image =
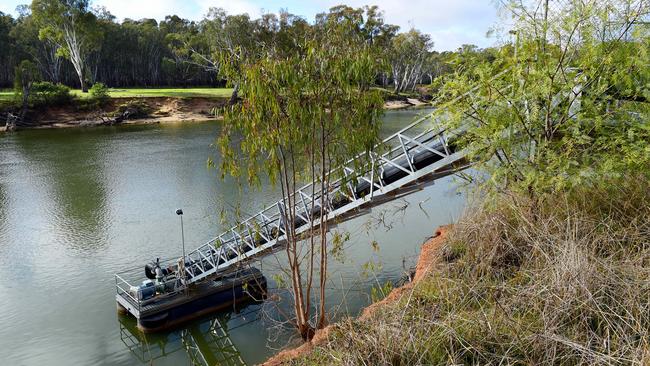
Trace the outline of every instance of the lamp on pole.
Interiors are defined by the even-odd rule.
[[[184,235],[183,220],[183,212],[180,208],[176,210],[176,215],[180,216],[181,226],[182,246],[182,266],[183,271],[182,273],[184,281],[186,278],[185,273],[186,275],[185,268],[185,260],[186,262],[185,255]]]

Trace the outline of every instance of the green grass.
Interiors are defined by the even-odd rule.
[[[13,99],[14,93],[13,95],[13,90],[4,89],[0,89],[0,101],[9,101]]]
[[[150,97],[230,97],[232,90],[231,88],[115,88],[111,88],[109,92],[112,98]],[[0,101],[10,101],[14,98],[13,90],[3,88],[0,92]],[[73,95],[82,98],[86,98],[90,97],[90,93],[83,93],[78,88],[71,91]]]
[[[111,88],[109,91],[111,97],[116,98],[149,97],[230,97],[232,90],[231,88]],[[73,95],[83,98],[89,97],[91,93],[83,93],[78,88],[71,91]]]

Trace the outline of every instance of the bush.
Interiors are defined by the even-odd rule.
[[[113,114],[115,118],[121,120],[134,119],[147,118],[151,112],[151,108],[143,101],[139,100],[133,100],[120,105],[119,105],[117,109]]]
[[[64,105],[70,103],[74,98],[70,92],[70,88],[61,84],[54,84],[50,82],[35,82],[32,87],[30,96],[31,102],[34,106],[55,106]]]
[[[96,83],[91,87],[89,93],[90,91],[91,98],[98,102],[100,104],[105,104],[110,98],[109,89],[105,84],[98,82],[100,83]]]

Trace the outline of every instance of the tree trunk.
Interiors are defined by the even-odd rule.
[[[29,97],[31,89],[31,83],[23,85],[22,92],[22,104],[21,111],[19,119],[20,122],[24,121],[29,106],[28,103]],[[14,129],[15,127],[15,121],[14,123]]]
[[[87,93],[88,92],[88,88],[85,82],[84,78],[82,74],[79,75],[81,89],[83,93]]]
[[[326,139],[326,127],[321,119],[321,199],[320,204],[321,208],[320,215],[320,237],[321,241],[320,250],[320,304],[319,317],[316,325],[317,329],[325,328],[326,322],[325,293],[327,277],[327,226],[326,213],[323,209],[327,203],[329,196],[327,189],[329,186],[329,177],[327,173],[327,169],[329,165],[326,161],[327,157],[327,150],[328,142]]]
[[[239,84],[240,83],[235,83],[234,88],[233,86],[233,91],[230,98],[229,103],[229,105],[233,105],[236,104],[239,98],[238,96]]]

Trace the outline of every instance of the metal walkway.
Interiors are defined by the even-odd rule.
[[[346,178],[335,181],[329,187],[328,201],[324,209],[327,221],[348,216],[361,207],[371,206],[389,200],[402,189],[422,186],[455,169],[465,156],[465,151],[456,151],[454,141],[456,135],[436,128],[432,115],[419,119],[403,129],[387,138],[371,152],[369,159],[365,154],[356,157],[340,168]],[[239,263],[261,255],[285,242],[287,229],[283,219],[286,207],[281,199],[185,255],[185,283],[190,284],[229,270]],[[304,186],[292,194],[292,199],[297,203],[294,227],[296,236],[319,224],[321,192],[319,182],[313,182]],[[381,148],[388,149],[383,153],[377,153]]]

